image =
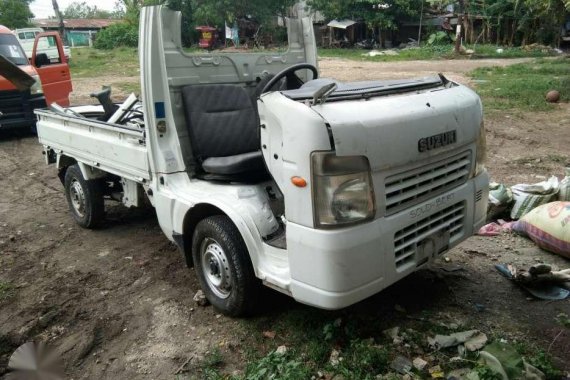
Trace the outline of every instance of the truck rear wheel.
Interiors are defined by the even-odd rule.
[[[104,201],[101,181],[97,180],[85,180],[78,165],[73,165],[68,168],[65,174],[65,179],[64,184],[68,205],[75,221],[83,228],[93,228],[98,226],[104,220]]]
[[[237,228],[227,216],[217,215],[206,218],[197,224],[193,237],[192,250],[195,270],[201,286],[206,297],[215,308],[227,315],[235,317],[250,314],[254,312],[260,286],[259,282],[255,275],[249,256],[247,248]]]

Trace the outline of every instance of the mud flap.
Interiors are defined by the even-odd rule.
[[[182,253],[185,259],[188,268],[192,268],[194,265],[193,261],[192,256],[191,248],[186,246],[184,235],[179,233],[173,232],[172,239],[173,237],[174,242]]]

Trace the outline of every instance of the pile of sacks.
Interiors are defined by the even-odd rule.
[[[512,225],[512,230],[527,236],[535,242],[539,247],[566,257],[570,259],[570,167],[566,167],[566,177],[560,182],[557,177],[552,177],[546,181],[535,184],[520,184],[508,188],[501,184],[491,184],[490,188],[488,214],[489,218],[494,220],[508,213],[511,219],[517,222]]]

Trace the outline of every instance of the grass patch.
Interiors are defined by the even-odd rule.
[[[72,49],[72,58],[70,64],[72,78],[90,78],[104,75],[115,76],[136,77],[140,75],[137,49],[121,47],[113,50],[102,50],[90,48],[78,48]]]
[[[321,372],[331,377],[338,375],[346,379],[375,379],[377,375],[393,373],[390,364],[398,354],[409,357],[424,356],[428,350],[426,337],[441,333],[450,333],[449,329],[441,325],[432,323],[427,318],[425,322],[405,320],[384,311],[376,313],[348,313],[344,311],[330,312],[314,309],[302,308],[293,310],[279,318],[266,316],[242,322],[244,332],[273,330],[277,337],[273,340],[264,339],[259,333],[257,340],[246,355],[249,363],[243,375],[235,379],[262,379],[277,378],[281,379],[310,378]],[[401,327],[400,334],[404,342],[395,344],[382,331],[393,327],[396,322]],[[283,344],[288,348],[286,355],[276,354],[274,349]],[[433,365],[438,364],[440,352],[435,352]],[[331,355],[335,350],[338,362],[333,365]],[[442,355],[440,365],[446,362],[446,353]]]
[[[554,54],[550,51],[545,51],[537,49],[528,50],[520,47],[501,47],[502,53],[497,52],[498,47],[494,45],[465,45],[466,49],[472,49],[476,52],[471,56],[461,55],[456,55],[453,51],[453,45],[439,45],[429,46],[425,45],[419,48],[403,49],[390,49],[399,53],[395,55],[378,55],[374,57],[366,56],[367,50],[359,49],[336,49],[322,48],[318,50],[319,57],[328,57],[341,58],[366,61],[397,61],[420,60],[459,59],[464,59],[469,58],[473,59],[496,58],[513,58],[532,57],[536,58],[552,56]]]
[[[138,49],[122,47],[111,50],[102,50],[91,48],[72,48],[72,57],[70,65],[73,78],[90,78],[103,75],[114,76],[139,77]],[[467,58],[467,56],[454,54],[452,45],[443,45],[439,46],[422,46],[421,48],[396,50],[398,55],[385,55],[373,57],[367,57],[363,56],[368,50],[356,49],[334,49],[322,48],[318,50],[319,57],[330,57],[369,61],[396,61],[419,60],[429,60]],[[470,58],[500,58],[539,57],[551,56],[551,53],[540,50],[526,50],[522,48],[503,48],[503,53],[497,53],[497,45],[478,45],[474,47],[465,46],[469,49],[473,47],[476,53]],[[246,51],[228,51],[228,54],[239,52],[246,52],[257,53],[270,52],[274,53],[279,50],[252,50]],[[205,53],[200,48],[184,49],[188,53]]]
[[[293,353],[287,353],[283,354],[273,351],[264,357],[252,362],[247,367],[242,379],[253,380],[277,379],[284,380],[310,379],[313,372],[311,368],[297,356]]]
[[[402,49],[389,49],[399,53],[394,55],[379,55],[372,57],[366,56],[367,50],[359,49],[336,49],[322,48],[318,50],[319,57],[340,58],[365,61],[376,61],[380,62],[387,61],[429,60],[442,59],[449,59],[453,57],[453,54],[451,46],[427,46],[422,48]]]
[[[118,82],[113,84],[113,87],[117,87],[122,91],[128,93],[134,93],[138,95],[142,94],[141,93],[141,86],[138,80],[135,82]]]
[[[553,104],[546,102],[545,95],[550,90],[555,89],[561,92],[561,101],[570,101],[570,61],[567,57],[549,60],[539,59],[529,63],[524,63],[503,67],[478,68],[470,74],[477,84],[477,90],[480,95],[487,110],[510,110],[517,109],[523,111],[546,111],[556,108]]]
[[[0,301],[2,301],[12,297],[14,293],[14,288],[10,283],[2,282],[0,280]]]
[[[450,361],[450,357],[458,355],[456,347],[434,351],[429,347],[426,338],[438,334],[447,335],[454,332],[469,330],[473,326],[451,326],[450,322],[429,313],[413,319],[403,318],[401,314],[380,309],[377,313],[352,313],[344,311],[330,312],[313,309],[293,307],[287,314],[280,314],[280,318],[270,315],[242,321],[240,330],[244,344],[243,360],[244,364],[239,373],[224,373],[224,353],[213,349],[200,364],[200,378],[207,379],[254,380],[287,379],[334,378],[374,380],[380,374],[386,379],[400,379],[401,375],[396,373],[391,367],[392,362],[398,355],[410,358],[421,357],[429,361],[428,367],[422,371],[412,369],[415,378],[429,378],[428,368],[439,365],[445,373],[461,368],[471,368],[483,379],[493,380],[498,378],[492,370],[480,362],[477,353],[469,353],[462,361]],[[555,379],[560,373],[553,364],[549,355],[527,343],[512,343],[517,351],[531,364],[543,371],[549,379]],[[382,331],[395,326],[400,326],[399,334],[400,342],[394,342]],[[264,338],[262,332],[270,330],[276,333],[275,339]],[[500,339],[489,335],[490,341]],[[287,350],[277,350],[283,344]]]

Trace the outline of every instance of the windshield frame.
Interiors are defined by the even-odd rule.
[[[11,56],[6,56],[4,57],[13,63],[18,66],[24,66],[29,65],[29,61],[23,49],[16,36],[12,34],[0,34],[0,45],[11,46],[18,51],[23,58]],[[0,55],[2,52],[0,49]]]

